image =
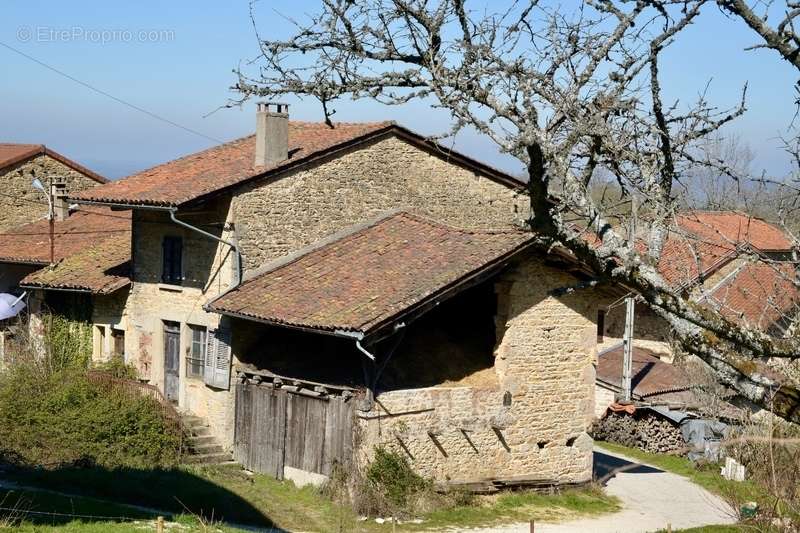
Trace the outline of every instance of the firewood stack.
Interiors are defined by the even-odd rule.
[[[595,423],[593,436],[597,440],[602,440],[640,449],[651,453],[666,453],[678,450],[685,447],[680,428],[668,420],[653,414],[638,412],[634,415],[610,413]]]

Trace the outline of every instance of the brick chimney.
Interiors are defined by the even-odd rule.
[[[271,166],[288,158],[288,104],[257,102],[256,128],[255,166]]]
[[[56,221],[62,221],[69,217],[69,205],[67,201],[66,180],[62,177],[53,177],[51,184],[51,197],[53,204],[54,217]]]

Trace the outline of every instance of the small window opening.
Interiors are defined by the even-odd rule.
[[[539,441],[537,444],[539,450],[544,449],[544,448],[548,443],[548,441]]]
[[[577,437],[570,437],[566,442],[566,446],[568,447],[572,447],[576,441]]]
[[[179,285],[183,282],[182,263],[182,238],[173,236],[164,236],[162,244],[162,283]]]
[[[605,325],[606,311],[602,309],[597,311],[597,341],[601,343],[604,339]]]
[[[115,329],[111,329],[112,343],[113,341],[112,348],[113,351],[112,354],[114,357],[118,357],[125,361],[125,334],[123,330]]]

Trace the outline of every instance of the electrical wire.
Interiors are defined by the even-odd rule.
[[[1,46],[55,73],[114,101],[127,107],[137,111],[157,120],[195,135],[214,142],[220,144],[224,143],[224,141],[212,137],[163,117],[136,105],[126,101],[62,71],[18,49],[0,41]]]

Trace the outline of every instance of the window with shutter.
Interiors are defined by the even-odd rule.
[[[231,363],[231,334],[229,329],[220,328],[220,329],[209,331],[208,338],[204,379],[205,383],[213,387],[227,390],[229,387]]]

